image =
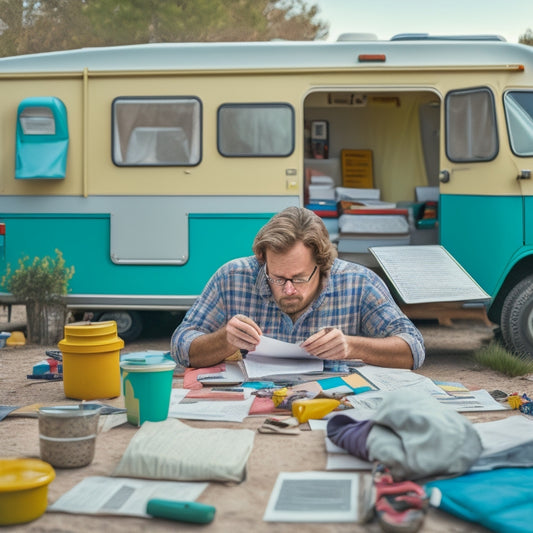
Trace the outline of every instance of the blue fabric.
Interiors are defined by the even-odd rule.
[[[426,484],[427,491],[435,487],[439,489],[442,494],[442,499],[438,508],[468,521],[479,523],[491,530],[500,533],[531,533],[533,529],[533,468],[504,468],[490,471],[470,474],[450,479],[434,481]]]
[[[240,314],[247,315],[259,325],[265,336],[292,343],[301,342],[324,327],[338,327],[344,334],[380,338],[398,335],[410,345],[414,360],[414,368],[420,367],[424,360],[424,346],[421,334],[397,306],[383,280],[372,271],[360,265],[336,259],[327,278],[323,281],[322,290],[310,307],[293,323],[290,317],[280,310],[274,299],[263,267],[254,256],[229,261],[216,271],[171,338],[171,355],[183,366],[189,366],[189,346],[194,339],[202,334],[215,332],[226,324],[233,315]]]
[[[346,415],[341,414],[332,417],[327,424],[327,435],[333,443],[342,448],[352,455],[368,461],[369,459],[367,447],[367,438],[369,433],[373,426],[373,420],[366,420],[358,421]]]

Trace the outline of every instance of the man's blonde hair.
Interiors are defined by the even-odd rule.
[[[258,232],[253,242],[253,252],[260,263],[264,263],[266,258],[266,251],[270,250],[276,253],[284,253],[294,246],[297,242],[301,242],[310,249],[321,273],[325,273],[329,271],[337,255],[336,249],[329,238],[329,234],[321,218],[312,211],[305,208],[289,207],[272,217]]]

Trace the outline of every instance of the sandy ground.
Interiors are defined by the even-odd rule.
[[[256,434],[246,482],[232,487],[211,483],[199,500],[217,506],[217,519],[208,526],[193,526],[165,521],[123,517],[115,518],[47,513],[30,524],[3,529],[4,531],[63,532],[106,531],[110,533],[125,531],[132,532],[173,530],[179,527],[180,531],[198,531],[199,527],[212,533],[241,532],[294,532],[294,526],[262,522],[262,516],[278,471],[325,470],[325,458],[322,433],[314,431],[293,437]],[[533,382],[527,378],[508,378],[478,365],[472,359],[473,352],[493,339],[493,330],[482,321],[453,321],[452,327],[439,326],[436,322],[417,322],[424,337],[427,351],[426,362],[418,372],[436,380],[461,382],[471,389],[502,390],[506,392],[533,393]],[[35,403],[52,405],[75,403],[65,398],[62,382],[29,380],[26,376],[34,364],[46,357],[45,350],[58,347],[21,346],[0,348],[0,405],[22,406]],[[49,486],[48,501],[53,502],[87,475],[109,475],[137,429],[126,424],[99,435],[95,458],[90,466],[78,469],[57,470],[55,481]],[[10,418],[0,422],[1,456],[39,457],[38,427],[36,418]],[[467,523],[431,508],[421,533],[466,533],[487,531],[482,527]],[[147,350],[168,350],[172,327],[168,331],[148,332],[140,339],[125,346],[123,353]],[[298,526],[301,531],[322,533],[363,532],[379,532],[379,526],[375,523],[363,526],[348,524],[303,524]],[[0,310],[0,331],[24,321],[23,308],[14,308],[11,325],[7,324],[7,312]],[[493,412],[468,414],[473,422],[500,419],[505,414]],[[261,423],[261,418],[248,418],[245,426],[255,430]],[[105,402],[123,408],[123,397]],[[215,423],[189,422],[198,427],[217,427]],[[238,424],[225,424],[231,428],[243,428]]]

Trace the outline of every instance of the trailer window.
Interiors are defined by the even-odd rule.
[[[498,151],[498,143],[494,102],[492,93],[487,88],[479,88],[451,92],[446,97],[446,148],[447,156],[451,161],[460,162],[486,161],[491,160],[495,157]]]
[[[115,164],[121,166],[196,166],[201,160],[201,103],[194,97],[136,98],[119,97],[112,102],[112,157]]]
[[[527,91],[510,91],[505,94],[504,99],[506,117],[511,147],[514,153],[519,156],[533,156],[533,92]]]
[[[287,157],[294,151],[294,110],[289,104],[226,104],[221,106],[218,111],[218,122],[217,143],[219,152],[223,155],[229,157]]]

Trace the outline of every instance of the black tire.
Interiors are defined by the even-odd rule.
[[[139,337],[143,329],[143,322],[140,314],[136,311],[108,311],[110,312],[105,312],[98,316],[97,321],[105,321],[114,320],[117,324],[117,335],[125,342],[131,342]]]
[[[530,275],[518,283],[509,293],[505,299],[503,304],[501,318],[501,332],[507,348],[517,354],[533,356],[533,275]]]

